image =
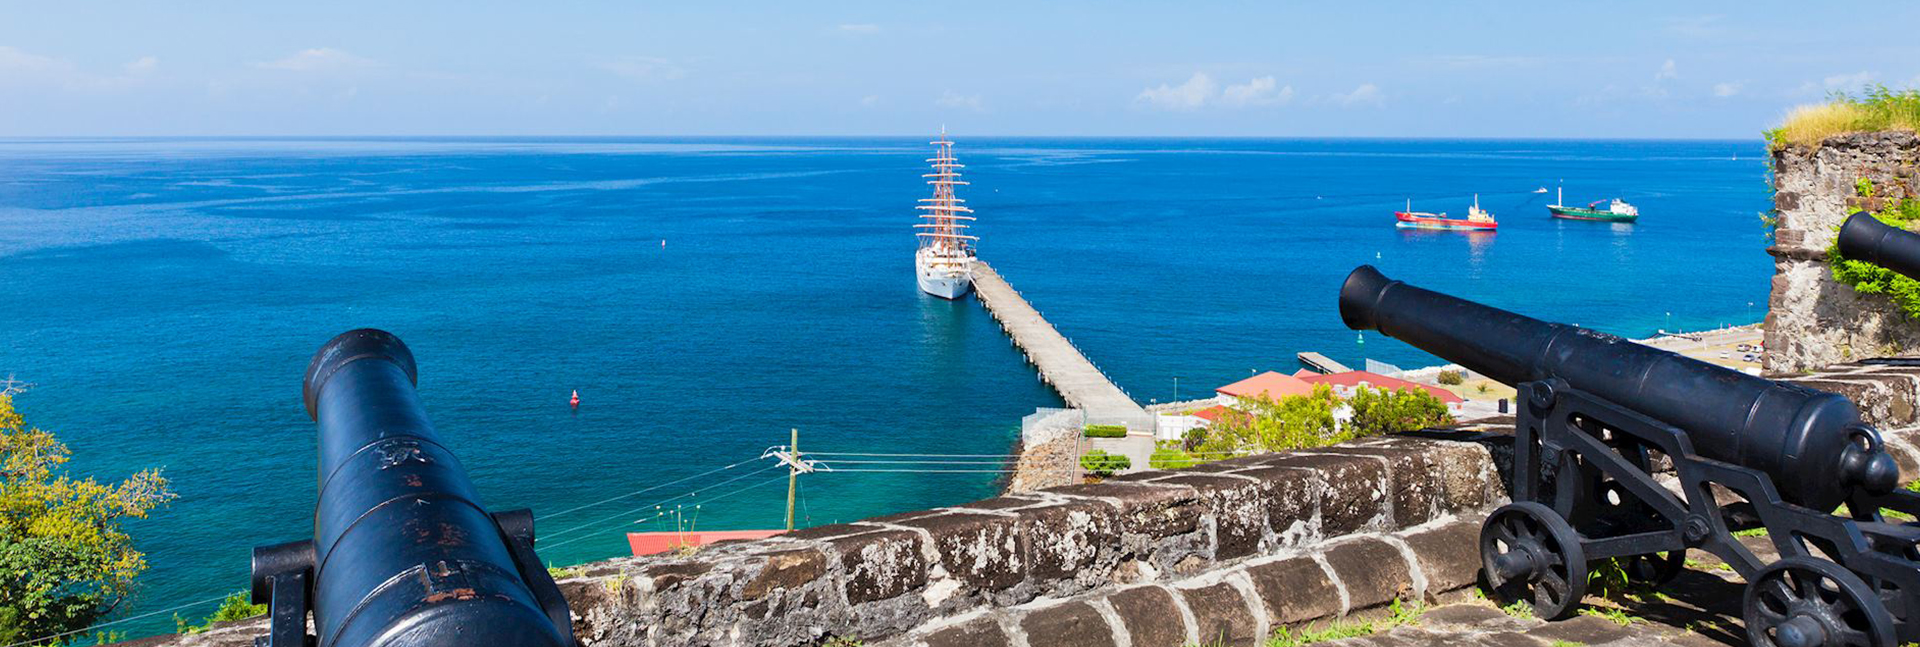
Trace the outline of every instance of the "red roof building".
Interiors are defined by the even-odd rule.
[[[1438,386],[1418,383],[1364,371],[1349,371],[1344,373],[1322,374],[1305,377],[1298,379],[1309,384],[1327,384],[1338,392],[1348,393],[1362,385],[1388,390],[1399,389],[1416,389],[1425,390],[1448,405],[1457,405],[1464,402],[1463,398],[1451,391]]]
[[[1215,389],[1217,394],[1237,398],[1247,398],[1263,396],[1277,401],[1291,396],[1310,395],[1314,385],[1300,378],[1276,372],[1270,371]]]

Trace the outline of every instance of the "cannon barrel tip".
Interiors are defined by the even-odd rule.
[[[410,383],[417,385],[417,370],[413,356],[407,346],[396,335],[379,329],[363,328],[342,333],[325,343],[313,356],[303,380],[303,399],[310,418],[315,417],[319,391],[333,374],[349,363],[363,359],[385,359],[401,367],[406,374]]]
[[[1371,265],[1362,265],[1351,272],[1345,280],[1339,293],[1338,309],[1344,324],[1355,330],[1377,330],[1375,318],[1376,308],[1381,296],[1388,287],[1399,282],[1388,278]]]
[[[1854,259],[1880,264],[1881,245],[1896,229],[1863,212],[1850,216],[1844,223],[1837,236],[1838,250],[1842,256]]]

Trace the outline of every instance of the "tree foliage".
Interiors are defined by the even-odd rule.
[[[229,595],[222,602],[221,606],[200,624],[196,625],[178,615],[174,616],[178,633],[185,634],[199,633],[212,629],[217,623],[248,619],[266,614],[269,609],[268,605],[252,603],[250,594],[246,589]]]
[[[1166,440],[1157,442],[1155,451],[1150,455],[1149,464],[1150,469],[1179,469],[1191,467],[1199,462],[1183,448],[1181,441]]]
[[[1454,420],[1442,400],[1422,389],[1379,389],[1362,386],[1347,401],[1353,412],[1346,424],[1346,436],[1352,438],[1415,430],[1452,424]]]
[[[1337,427],[1334,412],[1340,401],[1327,385],[1316,385],[1310,394],[1286,397],[1278,401],[1262,396],[1240,399],[1238,408],[1224,411],[1208,430],[1198,449],[1199,453],[1220,457],[1230,452],[1269,452],[1329,445],[1343,440]]]
[[[144,518],[174,497],[159,469],[145,470],[117,483],[100,483],[91,478],[77,479],[67,475],[62,465],[70,459],[70,450],[51,433],[28,426],[8,395],[0,395],[0,645],[83,629],[110,612],[130,593],[135,577],[147,568],[144,557],[121,526],[123,520]]]

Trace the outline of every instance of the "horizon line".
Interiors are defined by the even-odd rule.
[[[307,134],[161,134],[139,135],[24,135],[0,134],[0,141],[35,140],[299,140],[466,139],[851,139],[920,138],[927,134],[343,134],[329,135]],[[1427,135],[1233,135],[1099,134],[1044,135],[975,134],[961,137],[992,139],[1143,139],[1162,140],[1185,139],[1238,140],[1413,140],[1454,141],[1633,141],[1656,142],[1766,142],[1764,135],[1755,134],[1751,139],[1727,137],[1645,137],[1619,136],[1585,137],[1563,136],[1449,136]]]

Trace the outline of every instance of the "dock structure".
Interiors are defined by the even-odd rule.
[[[1098,369],[1066,338],[985,262],[976,261],[973,266],[973,284],[977,297],[1037,369],[1041,379],[1055,390],[1070,407],[1084,411],[1089,422],[1127,424],[1133,431],[1151,433],[1152,417]]]
[[[1317,352],[1309,351],[1297,353],[1297,360],[1306,367],[1317,372],[1328,374],[1350,372],[1350,368]]]

